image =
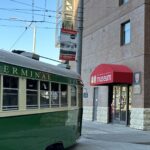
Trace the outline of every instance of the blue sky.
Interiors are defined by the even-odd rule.
[[[25,50],[31,52],[32,52],[33,42],[33,28],[34,24],[29,21],[35,20],[33,21],[45,21],[43,22],[39,22],[35,23],[36,29],[37,27],[36,40],[36,53],[43,56],[58,60],[59,56],[59,49],[55,47],[55,35],[56,23],[55,25],[56,19],[56,0],[1,0],[0,11],[0,49],[4,49],[5,50],[10,51],[13,49],[21,50]],[[48,10],[47,12],[43,11],[45,8]],[[49,63],[58,64],[55,62],[51,62]],[[35,11],[32,11],[33,5]],[[18,37],[20,39],[17,41]],[[34,6],[33,4],[34,1]]]

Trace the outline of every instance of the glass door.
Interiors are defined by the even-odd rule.
[[[120,119],[120,86],[114,86],[113,89],[113,95],[112,108],[113,112],[112,110],[113,114],[113,121],[119,121]]]
[[[130,86],[129,89],[129,100],[128,113],[128,125],[130,125],[130,119],[131,115],[132,101],[132,86]]]
[[[127,105],[129,100],[128,99],[128,86],[113,86],[113,98],[111,106],[112,108],[112,121],[117,123],[121,123],[125,124],[127,120],[127,116],[125,115],[127,115],[126,111],[127,113],[127,107],[128,109]]]
[[[121,86],[121,90],[120,103],[120,121],[124,121],[125,122],[126,121],[126,117],[127,105],[127,93],[128,93],[127,89],[128,91],[127,86],[123,86],[122,88]]]

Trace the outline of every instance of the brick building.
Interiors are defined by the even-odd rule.
[[[127,125],[133,128],[145,130],[150,130],[150,61],[149,57],[150,53],[150,0],[84,0],[84,24],[83,39],[82,62],[82,78],[84,85],[84,108],[83,119],[91,120],[106,123],[117,123]]]

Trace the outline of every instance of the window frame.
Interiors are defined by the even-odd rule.
[[[128,3],[130,1],[128,0],[119,0],[119,6],[121,6]]]
[[[21,78],[16,76],[6,75],[0,75],[0,85],[1,83],[0,92],[0,106],[1,106],[0,110],[5,110],[3,111],[12,110],[27,110],[25,111],[31,110],[33,111],[38,109],[47,108],[58,108],[58,109],[63,107],[66,108],[70,107],[74,107],[78,106],[78,86],[76,85],[60,82],[50,81],[46,81],[29,78]],[[17,108],[8,108],[10,106],[6,106],[7,108],[4,108],[3,104],[10,104],[12,103],[8,101],[4,102],[4,96],[7,95],[7,89],[13,90],[17,90],[18,91],[14,93],[17,94]],[[55,105],[55,106],[51,104],[52,98],[51,93],[53,88],[52,87],[53,83],[55,85],[56,83],[56,90],[58,98],[57,102],[59,103]],[[48,106],[41,106],[41,91],[47,91],[49,93],[45,95],[50,97],[45,101],[47,102],[46,105]],[[74,86],[75,88],[75,103],[74,105],[71,101],[71,87],[69,86]],[[5,76],[12,77],[8,83],[3,81]],[[47,88],[44,90],[44,84],[42,88],[41,89],[42,84],[40,83],[45,82]],[[12,78],[16,78],[17,83],[13,83],[14,79]],[[16,104],[16,101],[13,101],[14,104]],[[14,88],[7,88],[9,87],[13,86],[12,87]],[[22,92],[24,93],[22,98]],[[8,90],[8,93],[11,93],[11,91],[9,92]],[[4,90],[6,91],[4,94]],[[5,81],[7,81],[6,78]],[[22,89],[23,86],[23,91]],[[22,99],[23,97],[23,101]]]
[[[121,46],[126,45],[130,43],[131,43],[131,22],[132,21],[128,20],[122,23],[121,24],[121,28],[120,33],[121,31],[120,36],[120,44]],[[129,23],[130,29],[129,27],[129,31],[125,29],[127,28],[126,27]],[[129,40],[127,40],[128,38],[129,36]]]
[[[56,108],[60,107],[61,103],[60,105],[60,83],[56,82],[51,82],[50,87],[50,98],[51,100],[50,104],[51,108]],[[52,105],[53,99],[52,95],[53,97],[52,93],[53,95],[52,91],[53,93],[52,88],[53,90],[52,85],[54,84],[58,84],[58,92],[57,90],[58,97],[57,102],[58,100],[58,104],[54,105],[53,103]]]
[[[62,84],[64,83],[60,84],[60,103],[61,107],[68,107],[68,84]],[[66,104],[62,103],[62,86],[65,85],[67,89],[66,90]]]
[[[38,84],[39,80],[30,79],[26,79],[26,104],[26,109],[38,109],[39,105],[38,100],[39,91]],[[28,97],[27,99],[28,95],[31,95],[27,93],[28,92],[32,92],[35,94],[31,94],[34,95],[35,95],[36,92],[37,97],[36,102],[37,100],[37,105],[28,105]],[[28,80],[31,80],[36,81],[37,86],[36,89],[28,89]],[[35,93],[34,93],[34,92],[35,92]]]
[[[49,108],[50,106],[50,85],[49,81],[40,81],[40,89],[39,87],[40,95],[40,108]],[[43,105],[42,103],[41,105],[41,92],[48,92],[48,94],[44,96],[48,96],[48,104]],[[48,89],[42,89],[41,86],[42,83],[44,83],[48,84]]]
[[[5,111],[14,110],[18,110],[19,108],[19,77],[12,76],[8,75],[3,75],[3,83],[1,80],[2,84],[2,88],[1,92],[3,93],[1,99],[2,97],[2,103],[1,101],[2,105],[2,110]],[[16,105],[10,105],[12,104],[5,106],[4,107],[4,102],[5,98],[4,97],[5,95],[16,96],[17,100],[16,98]],[[6,85],[5,87],[5,83],[4,78],[6,77],[7,79],[7,77],[11,78],[10,81],[10,83],[12,79],[14,83],[15,79],[17,83],[16,82],[16,87],[12,87],[15,86],[11,84],[7,87]],[[10,91],[10,93],[8,92],[4,92],[5,90]],[[17,91],[13,93],[12,91]]]
[[[71,95],[70,99],[71,103],[71,107],[73,107],[77,106],[77,102],[78,94],[77,96],[78,91],[77,90],[77,86],[75,85],[71,85],[70,89],[71,87],[70,91],[70,95]],[[75,103],[74,106],[72,102],[74,100],[71,98],[73,98],[72,93],[75,93]],[[75,92],[72,92],[72,87],[75,87]]]

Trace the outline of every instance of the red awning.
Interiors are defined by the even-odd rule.
[[[132,83],[133,75],[132,70],[126,66],[122,65],[106,64],[100,64],[102,65],[98,65],[93,71],[90,77],[90,85],[94,86],[101,85],[105,85],[113,83],[132,84],[130,83]]]

